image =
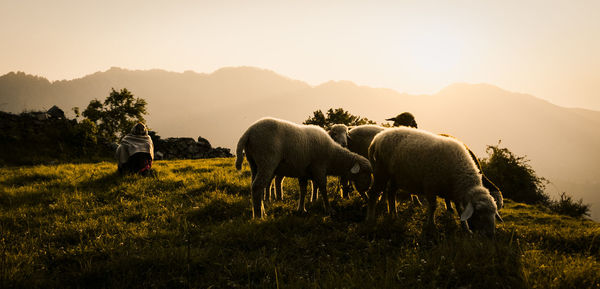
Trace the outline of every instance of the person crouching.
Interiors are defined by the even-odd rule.
[[[151,173],[152,162],[154,157],[154,149],[152,140],[145,125],[139,121],[132,129],[128,135],[124,136],[117,148],[115,156],[118,162],[118,171],[123,174],[126,173],[136,173],[144,175],[147,175]]]

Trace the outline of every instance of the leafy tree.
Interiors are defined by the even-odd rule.
[[[313,116],[304,121],[303,124],[310,124],[320,126],[326,129],[330,129],[332,125],[337,124],[344,124],[350,126],[354,126],[368,124],[376,124],[376,122],[372,121],[367,118],[362,118],[358,116],[353,115],[341,108],[334,109],[330,108],[327,112],[327,116],[320,110],[314,111]]]
[[[482,169],[487,177],[499,186],[505,198],[511,199],[515,201],[533,204],[537,203],[545,205],[549,205],[549,197],[544,191],[545,187],[548,182],[545,178],[537,176],[535,172],[529,164],[529,160],[521,156],[517,156],[507,149],[500,147],[500,142],[496,146],[487,146],[486,150],[488,157],[481,160]]]
[[[83,116],[87,119],[96,124],[99,134],[109,142],[115,142],[120,138],[129,132],[135,123],[140,122],[145,122],[144,116],[147,112],[146,108],[147,102],[143,99],[139,98],[135,98],[131,92],[125,88],[117,91],[113,88],[107,98],[102,102],[96,99],[92,100],[83,112]]]

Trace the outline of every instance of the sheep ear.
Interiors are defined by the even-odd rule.
[[[360,171],[360,167],[358,163],[355,163],[353,167],[352,167],[350,171],[352,174],[356,174]]]
[[[474,211],[474,209],[472,203],[473,202],[469,202],[467,206],[461,215],[460,221],[467,221],[472,215]]]
[[[495,215],[496,219],[497,219],[502,223],[504,222],[498,211],[496,211]]]

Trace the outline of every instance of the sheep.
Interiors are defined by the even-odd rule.
[[[328,134],[332,139],[343,147],[347,147],[348,141],[348,127],[343,124],[335,124],[329,129]],[[285,177],[279,176],[275,176],[273,187],[269,192],[265,194],[265,200],[269,200],[269,196],[270,194],[274,195],[274,199],[278,200],[282,200],[282,182]],[[353,190],[352,189],[348,182],[346,177],[342,177],[341,180],[344,180],[342,190],[342,196],[347,199],[348,192]],[[318,194],[318,187],[314,185],[312,187],[312,193],[310,199],[311,202],[315,202],[317,198]],[[364,158],[368,157],[365,153]]]
[[[349,130],[348,126],[347,126],[343,124],[335,124],[329,129],[328,133],[332,139],[343,147],[348,147]]]
[[[476,165],[479,172],[481,174],[483,186],[487,188],[494,199],[498,210],[502,209],[504,204],[503,200],[503,196],[499,188],[484,174],[482,169],[481,164],[476,156],[473,152],[467,145],[463,143],[469,154],[472,159]],[[445,200],[446,206],[449,211],[453,210],[452,209],[451,204],[449,200]],[[453,136],[448,134],[439,134],[442,136],[457,139]]]
[[[402,189],[412,193],[421,193],[427,198],[429,205],[429,213],[426,226],[430,228],[434,225],[434,215],[437,204],[436,195],[450,200],[456,203],[462,226],[467,230],[481,231],[487,235],[493,235],[495,228],[495,217],[499,216],[496,204],[489,192],[482,184],[480,173],[472,158],[463,144],[455,139],[408,127],[400,127],[383,131],[375,136],[369,148],[369,159],[372,164],[374,172],[374,182],[368,192],[369,201],[367,219],[374,220],[375,216],[375,205],[381,192],[389,182],[391,186],[391,191]]]
[[[339,143],[346,143],[350,150],[363,156],[368,158],[368,149],[374,136],[387,128],[376,125],[363,125],[355,127],[349,130],[345,125],[338,125],[333,126],[330,132],[331,137]],[[471,157],[477,166],[482,178],[483,184],[490,192],[496,203],[499,211],[503,206],[503,198],[500,189],[484,175],[479,162],[474,153],[470,150],[466,144],[463,144],[468,151]],[[406,112],[388,120],[394,120],[396,124],[416,128],[417,125],[412,114]],[[396,204],[395,200],[396,192],[392,192],[388,196],[387,191],[384,196],[388,203],[388,212],[394,216],[396,209]],[[409,194],[411,199],[418,204],[421,205],[419,198],[413,194]],[[450,200],[445,200],[447,210],[452,212],[452,206]],[[439,134],[445,137],[453,137],[447,134]],[[342,179],[342,185],[348,182]],[[344,197],[347,197],[347,191],[344,191]]]
[[[259,120],[250,126],[240,138],[238,142],[236,151],[237,157],[235,165],[237,170],[241,170],[243,161],[244,151],[252,172],[252,190],[253,218],[260,218],[264,216],[262,200],[262,194],[275,175],[298,178],[300,189],[300,198],[298,206],[298,213],[305,212],[304,199],[306,192],[306,186],[309,179],[313,181],[322,193],[322,197],[325,209],[328,214],[333,214],[334,212],[329,205],[326,190],[327,175],[345,175],[349,173],[352,180],[358,191],[366,192],[371,184],[371,165],[367,159],[349,151],[334,142],[321,127],[310,125],[299,125],[283,120],[267,117]]]
[[[403,112],[395,117],[387,119],[385,120],[390,121],[394,121],[393,125],[394,127],[405,126],[416,128],[418,128],[414,117],[411,113],[407,112]]]
[[[473,152],[472,152],[465,143],[465,147],[468,151],[473,160],[476,164],[482,176],[482,180],[485,187],[489,190],[497,205],[499,211],[503,206],[503,197],[500,189],[483,174],[483,170],[481,169],[481,165],[478,159]],[[390,121],[394,121],[393,125],[394,127],[405,126],[409,127],[418,128],[416,121],[414,117],[410,112],[404,112],[394,117],[385,120]],[[445,199],[446,206],[448,211],[452,211],[451,201]],[[440,134],[440,135],[454,138],[453,136],[446,134]],[[415,199],[419,202],[418,198]]]

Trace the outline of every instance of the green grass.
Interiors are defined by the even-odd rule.
[[[399,205],[399,218],[380,217],[374,226],[363,223],[367,207],[357,195],[346,201],[330,193],[330,199],[337,214],[331,217],[324,215],[322,202],[308,206],[309,215],[303,216],[294,215],[298,193],[296,180],[285,180],[285,201],[267,204],[268,217],[262,220],[251,220],[250,191],[250,174],[246,165],[241,173],[234,170],[233,159],[155,161],[156,178],[116,175],[116,164],[108,163],[25,167],[0,169],[0,288],[368,288],[600,288],[600,223],[552,214],[544,208],[507,201],[502,213],[505,223],[498,225],[495,239],[467,235],[460,231],[457,217],[437,210],[437,233],[423,234],[422,227],[426,216],[424,208],[404,203]],[[330,192],[335,189],[335,179],[329,179]]]

